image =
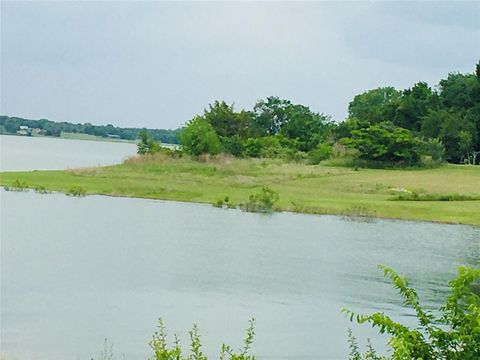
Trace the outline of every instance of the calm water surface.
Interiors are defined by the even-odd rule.
[[[113,164],[121,162],[123,159],[136,153],[136,144],[130,143],[77,140],[20,136],[0,135],[0,171],[48,170],[52,170]]]
[[[354,221],[332,216],[313,216],[284,213],[267,216],[194,204],[96,196],[74,198],[59,194],[42,195],[31,192],[1,192],[1,353],[21,360],[97,359],[105,337],[114,343],[115,353],[128,359],[146,359],[150,354],[147,344],[155,328],[157,317],[163,317],[170,333],[178,333],[182,339],[187,339],[192,322],[197,322],[203,336],[206,353],[218,358],[218,350],[223,341],[239,347],[249,317],[255,317],[257,322],[254,352],[261,359],[347,359],[346,331],[349,326],[362,339],[370,335],[379,346],[386,341],[367,327],[352,326],[339,311],[344,306],[360,312],[381,310],[411,325],[414,320],[376,268],[379,263],[388,265],[410,278],[427,306],[439,305],[444,299],[446,281],[455,275],[457,266],[463,264],[478,265],[480,258],[480,229],[471,227],[381,220]]]

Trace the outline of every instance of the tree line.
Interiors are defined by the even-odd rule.
[[[162,150],[158,142],[181,144],[183,151],[192,155],[227,153],[237,157],[264,157],[306,161],[315,164],[330,157],[344,156],[366,164],[417,165],[428,162],[480,163],[480,62],[473,73],[451,73],[434,88],[422,81],[402,91],[390,86],[373,89],[355,96],[348,106],[348,117],[339,123],[333,121],[329,115],[313,111],[307,106],[274,96],[257,101],[252,109],[236,111],[233,104],[228,104],[224,101],[216,101],[205,109],[202,115],[197,115],[182,128],[174,130],[129,128],[121,128],[111,125],[99,126],[88,123],[76,124],[46,120],[29,120],[16,117],[0,116],[0,132],[17,133],[21,126],[39,129],[43,135],[58,136],[63,132],[82,133],[103,137],[114,137],[130,140],[139,139],[139,153],[150,153]]]
[[[31,135],[34,130],[37,130],[39,135],[59,137],[62,133],[73,133],[86,134],[106,138],[116,138],[128,140],[134,140],[139,139],[142,131],[146,131],[151,138],[158,142],[173,144],[178,144],[178,135],[180,129],[173,130],[169,129],[154,129],[126,128],[116,127],[110,124],[106,125],[94,125],[90,123],[77,124],[66,122],[56,122],[45,119],[36,120],[26,119],[18,117],[0,116],[0,133],[11,134],[15,134],[21,130],[21,127],[27,127],[26,134]]]
[[[380,163],[418,165],[425,159],[432,161],[448,161],[454,163],[479,163],[480,157],[480,62],[474,74],[451,73],[434,88],[422,81],[405,90],[398,90],[393,87],[383,87],[367,91],[358,95],[349,103],[347,120],[339,123],[333,122],[330,116],[312,111],[309,107],[273,96],[256,102],[252,110],[235,111],[234,106],[221,101],[216,101],[205,109],[203,115],[196,116],[188,122],[179,136],[183,149],[191,155],[229,153],[238,157],[285,157],[291,159],[304,158],[316,163],[331,156],[343,148],[361,160]]]

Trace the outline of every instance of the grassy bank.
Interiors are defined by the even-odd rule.
[[[305,213],[357,215],[480,225],[480,200],[476,200],[480,193],[480,166],[464,166],[446,165],[436,169],[412,170],[353,169],[340,167],[314,166],[271,160],[236,159],[221,157],[203,163],[184,158],[173,159],[161,154],[153,156],[135,157],[120,165],[63,171],[6,172],[0,175],[0,185],[11,186],[19,183],[30,188],[43,187],[47,190],[67,192],[73,187],[81,187],[89,194],[98,194],[207,203],[215,203],[228,195],[230,204],[238,204],[246,201],[250,194],[254,193],[266,185],[279,193],[280,199],[277,204],[278,209]],[[453,201],[421,201],[398,200],[400,194],[447,194]]]

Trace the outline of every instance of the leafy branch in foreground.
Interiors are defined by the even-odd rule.
[[[404,305],[413,309],[420,324],[415,330],[396,322],[382,312],[377,312],[371,315],[359,315],[347,309],[342,310],[350,317],[350,321],[356,320],[360,324],[369,323],[374,327],[379,328],[380,333],[388,333],[391,337],[388,344],[393,352],[390,357],[378,357],[371,346],[365,354],[360,354],[355,338],[349,332],[349,340],[351,352],[350,360],[378,359],[407,360],[411,359],[434,360],[469,360],[480,359],[480,296],[473,291],[480,279],[480,269],[475,269],[464,267],[459,268],[458,277],[450,282],[451,292],[443,306],[439,309],[441,316],[436,317],[432,312],[424,310],[421,306],[417,292],[409,286],[408,281],[396,273],[390,268],[383,266],[378,266],[384,271],[384,276],[388,276],[404,300]]]
[[[195,323],[189,332],[190,338],[190,355],[183,355],[182,350],[178,336],[174,335],[173,347],[168,347],[167,335],[163,320],[159,318],[158,329],[153,336],[153,338],[150,343],[150,346],[154,352],[154,356],[150,360],[208,360],[201,350],[201,339],[198,327]],[[254,330],[255,321],[253,318],[249,321],[249,325],[243,342],[243,346],[239,353],[235,353],[231,346],[224,344],[222,345],[220,355],[220,360],[255,360],[254,356],[248,354],[252,344],[255,333]]]

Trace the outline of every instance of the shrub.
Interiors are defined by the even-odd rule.
[[[260,157],[262,153],[262,145],[258,138],[248,138],[246,142],[244,148],[244,154],[249,157]]]
[[[263,157],[272,158],[276,158],[284,156],[285,150],[281,144],[279,136],[267,136],[258,139],[261,145],[261,151],[260,155]]]
[[[82,197],[86,195],[86,191],[83,187],[79,186],[72,186],[66,193],[67,196],[73,196]]]
[[[435,138],[430,139],[424,143],[424,151],[425,155],[430,156],[433,162],[440,162],[444,160],[445,158],[445,149],[443,144],[439,139]]]
[[[244,148],[243,142],[241,138],[237,135],[235,135],[231,137],[223,137],[222,140],[223,145],[224,149],[227,153],[229,153],[236,157],[239,157],[243,156]]]
[[[308,157],[307,153],[300,151],[299,151],[294,148],[284,148],[284,151],[282,157],[285,160],[290,161],[294,161],[296,162],[304,160]]]
[[[160,151],[161,147],[161,145],[152,138],[147,131],[148,130],[142,129],[139,134],[140,140],[137,145],[137,153],[141,155],[148,154],[153,154]]]
[[[358,315],[347,309],[342,310],[350,317],[350,321],[356,320],[359,324],[368,323],[379,329],[380,333],[386,333],[391,336],[388,345],[394,351],[390,357],[369,357],[368,352],[362,355],[358,350],[358,346],[350,341],[351,355],[350,359],[358,360],[367,359],[378,359],[407,360],[411,359],[434,360],[469,360],[480,359],[480,297],[475,289],[480,279],[480,270],[460,266],[457,278],[449,282],[451,291],[444,305],[439,308],[439,316],[433,312],[425,310],[420,304],[418,296],[415,290],[409,286],[407,280],[401,277],[388,267],[378,266],[384,271],[384,276],[388,276],[404,300],[404,304],[414,310],[419,326],[413,329],[396,322],[382,312],[378,312],[371,315]]]
[[[267,187],[263,187],[258,193],[250,195],[249,200],[246,204],[242,204],[241,207],[244,211],[252,212],[269,213],[273,211],[274,204],[279,200],[279,196],[277,192]]]
[[[307,163],[313,165],[319,164],[322,161],[327,159],[331,157],[333,152],[332,146],[326,143],[322,143],[317,146],[318,147],[308,153],[308,158]]]
[[[43,186],[38,186],[36,187],[35,187],[34,191],[37,193],[43,194],[47,194],[51,192],[48,190]]]
[[[7,191],[15,191],[19,192],[28,190],[28,184],[25,182],[17,179],[15,180],[14,180],[11,186],[4,186],[4,189]]]
[[[197,156],[204,154],[209,154],[214,155],[220,153],[222,149],[220,141],[215,131],[210,123],[201,117],[197,117],[190,121],[180,135],[180,142],[184,151],[192,155]]]
[[[413,135],[411,131],[396,126],[389,122],[380,122],[382,123],[371,125],[366,128],[357,129],[352,131],[352,137],[348,139],[343,139],[344,144],[358,150],[360,159],[370,161],[400,163],[410,165],[414,165],[418,163],[420,159],[420,140]]]
[[[480,195],[462,194],[453,193],[447,194],[438,194],[432,193],[420,194],[416,192],[406,192],[398,194],[390,200],[405,201],[475,201],[480,200]]]

